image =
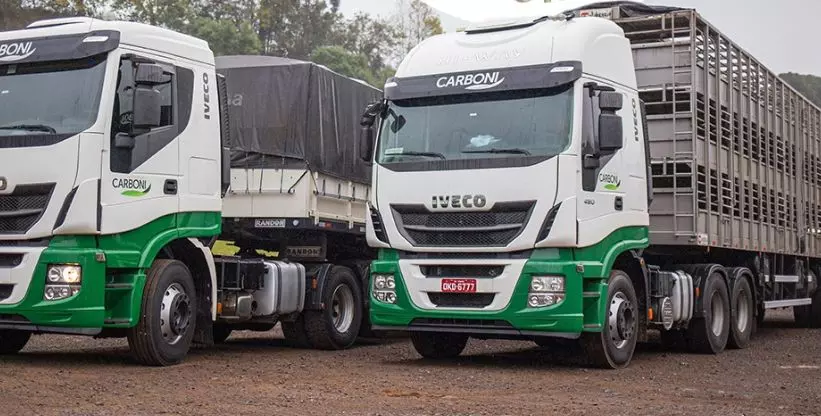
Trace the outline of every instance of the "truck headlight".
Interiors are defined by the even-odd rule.
[[[373,288],[374,297],[380,302],[391,304],[396,304],[396,295],[395,290],[396,286],[395,277],[392,275],[385,275],[375,274],[373,277]]]
[[[82,279],[82,270],[81,266],[72,264],[53,264],[48,266],[46,276],[46,284],[44,290],[44,299],[47,301],[54,301],[67,299],[75,295],[79,292]]]
[[[533,276],[531,279],[530,290],[528,296],[528,306],[532,308],[539,308],[557,305],[565,299],[565,278],[561,276]]]

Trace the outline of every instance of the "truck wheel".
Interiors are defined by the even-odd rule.
[[[213,326],[213,334],[214,342],[218,344],[224,343],[228,339],[231,334],[233,330],[229,325],[224,324],[220,324],[214,323]]]
[[[136,326],[128,330],[127,336],[129,345],[137,361],[144,365],[157,366],[167,366],[177,364],[183,360],[189,350],[194,333],[196,318],[196,298],[193,280],[189,269],[178,260],[156,260],[148,272],[142,300],[140,320]]]
[[[729,346],[735,349],[743,349],[749,346],[756,321],[754,315],[755,304],[754,304],[752,292],[749,282],[746,278],[742,277],[735,282],[731,296],[733,307],[730,336],[728,342]]]
[[[726,348],[731,330],[731,318],[728,289],[721,274],[713,273],[708,278],[703,290],[702,297],[704,308],[704,317],[692,320],[688,328],[687,335],[689,349],[693,352],[707,354],[719,354]]]
[[[291,322],[285,321],[280,324],[287,343],[290,346],[294,348],[307,349],[312,347],[307,337],[305,326],[304,317],[300,315],[295,321]]]
[[[17,353],[23,349],[31,338],[31,333],[26,331],[10,330],[0,330],[0,355],[11,355]]]
[[[330,271],[322,293],[322,302],[325,308],[321,311],[305,311],[304,316],[307,339],[313,347],[326,350],[336,350],[348,348],[353,345],[357,338],[362,320],[362,296],[353,271],[346,267],[335,266]]]
[[[626,367],[630,362],[635,351],[637,341],[639,312],[637,297],[632,282],[627,274],[619,270],[613,270],[608,283],[607,307],[605,313],[604,327],[600,333],[583,333],[583,344],[589,359],[594,366],[609,369],[617,369]]]
[[[413,345],[416,351],[423,357],[429,359],[451,359],[460,355],[466,347],[469,337],[461,334],[438,333],[412,332],[410,336]]]
[[[813,297],[813,301],[811,305],[799,306],[793,307],[793,312],[796,324],[800,327],[805,328],[821,328],[821,289],[817,289]],[[812,276],[813,281],[817,281],[815,273],[810,270],[809,275]]]

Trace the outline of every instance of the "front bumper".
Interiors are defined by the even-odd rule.
[[[438,332],[455,332],[502,338],[531,338],[537,336],[547,336],[569,338],[578,338],[582,332],[600,332],[600,295],[607,290],[602,277],[584,276],[583,269],[573,259],[572,252],[556,249],[539,251],[527,260],[516,279],[507,304],[496,310],[457,308],[437,308],[430,305],[420,305],[413,300],[427,295],[422,293],[411,294],[401,271],[409,269],[399,262],[411,262],[387,255],[372,263],[371,272],[375,274],[393,274],[396,278],[396,304],[388,304],[379,301],[370,293],[370,318],[375,329]],[[535,275],[556,275],[565,277],[565,300],[560,304],[543,308],[530,308],[527,304],[531,278]],[[504,293],[507,288],[503,288],[496,293]],[[461,260],[463,265],[471,260]]]
[[[79,240],[52,240],[48,247],[0,247],[0,258],[17,259],[13,262],[0,265],[0,284],[11,289],[6,299],[0,299],[0,328],[27,330],[35,332],[47,332],[92,335],[99,333],[106,319],[106,281],[105,264],[96,260],[97,249],[93,248],[93,242],[85,249]],[[58,301],[44,301],[44,294],[46,271],[49,264],[79,264],[82,268],[82,282],[80,291],[73,297]]]

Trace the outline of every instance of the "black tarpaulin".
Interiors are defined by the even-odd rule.
[[[232,166],[254,168],[304,168],[359,182],[370,183],[370,169],[358,156],[359,121],[366,105],[382,98],[382,91],[363,82],[346,77],[313,63],[283,58],[263,56],[229,56],[216,58],[217,71],[226,77],[232,140],[234,144],[232,151]]]

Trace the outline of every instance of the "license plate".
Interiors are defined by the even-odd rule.
[[[477,288],[477,279],[443,279],[441,282],[441,291],[444,293],[475,293]]]

